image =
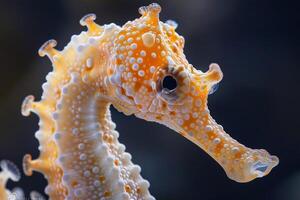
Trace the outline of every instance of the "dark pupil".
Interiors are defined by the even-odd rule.
[[[165,77],[164,77],[162,85],[164,89],[165,88],[169,90],[172,90],[176,88],[177,86],[177,82],[175,78],[169,75]]]

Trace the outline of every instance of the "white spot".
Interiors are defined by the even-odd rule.
[[[200,99],[197,99],[195,103],[196,107],[200,107],[202,103]]]
[[[78,188],[80,189],[75,189],[75,192],[74,193],[76,197],[78,197],[82,195],[83,193],[82,189]]]
[[[73,136],[74,135],[78,135],[79,133],[79,132],[78,128],[73,128],[72,131]]]
[[[61,134],[59,133],[55,133],[54,137],[57,141],[58,140],[61,138]]]
[[[137,48],[137,44],[136,43],[132,43],[134,44],[131,44],[131,49],[134,50]]]
[[[143,34],[142,37],[143,44],[147,47],[149,47],[149,48],[153,46],[155,42],[155,34],[154,34],[150,32],[147,32]]]
[[[192,114],[193,118],[198,118],[198,114],[199,113],[195,112]]]
[[[140,29],[140,30],[146,27],[146,25],[144,24],[140,24],[139,26],[138,24],[138,29]]]
[[[141,56],[144,57],[146,56],[146,53],[143,49],[140,53]]]
[[[139,69],[139,65],[135,63],[132,65],[132,69],[136,71]]]
[[[181,71],[179,74],[180,77],[184,79],[188,78],[186,77],[188,76],[186,71]]]
[[[110,80],[112,84],[116,84],[120,85],[121,83],[121,78],[119,73],[116,74],[110,77]]]
[[[84,170],[84,175],[85,177],[89,177],[91,175],[90,171],[86,170],[85,172]]]
[[[129,61],[130,63],[134,63],[135,62],[135,58],[133,57],[131,57]]]
[[[157,56],[155,52],[152,52],[151,55],[152,58],[156,58]]]
[[[97,173],[99,172],[99,168],[97,167],[93,167],[92,172],[96,174]]]
[[[213,130],[212,126],[209,126],[209,125],[205,127],[205,131],[208,132],[209,132]]]
[[[156,66],[151,66],[150,69],[150,73],[154,73],[156,68],[154,67]]]
[[[231,149],[233,153],[237,153],[239,150],[239,148],[238,147],[234,147]]]
[[[175,64],[174,60],[169,56],[167,56],[167,59],[169,66],[174,66]],[[163,50],[162,52],[164,52]]]
[[[156,83],[153,81],[151,81],[151,84],[150,84],[153,90],[154,89],[156,88]]]
[[[82,160],[86,160],[87,157],[86,154],[82,153],[81,155],[80,153],[79,159]]]
[[[63,180],[65,181],[69,181],[70,180],[70,176],[66,174],[64,175],[63,176]]]
[[[130,72],[128,72],[127,75],[128,78],[131,78],[132,77],[132,73]]]
[[[215,138],[213,141],[214,144],[219,144],[221,141],[221,139],[219,138]]]
[[[185,114],[184,117],[185,120],[189,120],[190,119],[190,115],[189,114]]]
[[[86,73],[82,78],[83,82],[87,83],[88,81],[88,75]]]
[[[137,60],[137,61],[139,64],[143,63],[143,59],[139,57]]]
[[[133,38],[128,38],[127,41],[128,43],[132,43],[133,42]]]
[[[83,45],[79,45],[77,48],[77,50],[79,53],[83,51],[85,48],[85,46]]]
[[[95,182],[93,183],[95,187],[101,186],[100,185],[100,181],[96,180],[97,181],[93,181]]]
[[[78,149],[83,150],[85,146],[85,144],[81,143],[78,145]]]
[[[95,44],[96,43],[96,39],[94,38],[89,38],[88,40],[89,44]]]
[[[124,59],[124,55],[123,54],[119,54],[118,57],[121,61],[122,60]]]
[[[165,51],[161,51],[161,55],[162,57],[166,56],[166,52]]]
[[[60,110],[61,110],[63,106],[61,105],[63,104],[59,103],[57,105],[57,109]]]
[[[125,70],[125,66],[124,65],[120,65],[118,69],[119,69],[120,72],[123,72]]]
[[[55,112],[54,114],[53,112],[53,119],[57,120],[59,116],[59,114]]]
[[[182,119],[178,119],[177,121],[179,125],[183,125],[183,120]]]
[[[91,68],[93,64],[93,59],[92,58],[88,58],[86,61],[86,64],[87,68]]]
[[[73,83],[77,83],[79,79],[79,74],[76,72],[72,72],[71,75],[71,79]]]
[[[145,74],[146,73],[142,70],[139,70],[138,73],[139,76],[143,77]]]
[[[125,36],[124,35],[120,35],[119,38],[119,40],[124,40],[125,38]]]
[[[71,41],[75,43],[77,42],[78,38],[78,36],[76,35],[72,35],[71,37]]]
[[[58,55],[54,55],[53,57],[53,61],[58,61],[59,57]]]
[[[175,29],[178,27],[178,23],[173,20],[167,20],[166,23],[167,24],[171,26]]]

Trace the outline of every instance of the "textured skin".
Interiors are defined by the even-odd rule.
[[[24,195],[21,189],[17,188],[15,188],[11,191],[7,189],[6,188],[6,184],[9,179],[10,179],[13,181],[17,181],[19,180],[21,175],[20,174],[19,169],[11,162],[7,160],[2,160],[0,163],[0,169],[1,167],[0,176],[0,199],[3,200],[7,200],[5,199],[12,200],[23,200],[24,196]]]
[[[22,112],[26,117],[32,111],[40,117],[40,129],[35,133],[40,145],[40,155],[38,159],[32,160],[30,155],[26,155],[23,163],[25,174],[31,175],[33,170],[43,173],[48,181],[48,185],[45,190],[51,199],[154,199],[148,191],[149,183],[140,176],[140,167],[131,163],[131,155],[125,152],[125,146],[119,143],[115,125],[111,120],[109,108],[111,104],[120,111],[128,115],[133,114],[148,121],[154,121],[168,126],[200,147],[215,159],[224,169],[229,178],[239,182],[247,182],[266,175],[278,164],[278,158],[269,154],[264,150],[249,149],[230,137],[212,118],[207,107],[207,97],[217,83],[221,81],[223,75],[220,68],[217,64],[211,64],[208,71],[204,73],[194,68],[186,59],[183,53],[184,43],[184,38],[176,33],[176,22],[170,21],[164,23],[159,20],[159,13],[161,9],[157,3],[139,9],[141,17],[120,27],[114,24],[100,26],[94,23],[95,15],[91,14],[84,17],[79,23],[88,27],[88,31],[72,37],[71,42],[61,51],[54,49],[56,43],[53,39],[45,43],[39,51],[40,56],[48,55],[53,65],[53,71],[48,74],[46,78],[47,82],[43,85],[43,94],[40,101],[35,102],[33,96],[27,96],[22,106]],[[176,89],[171,89],[164,88],[163,81],[166,76],[172,77],[176,82]]]

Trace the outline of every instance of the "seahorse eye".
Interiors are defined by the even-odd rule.
[[[183,98],[184,100],[187,96],[188,91],[189,93],[189,83],[190,85],[189,77],[188,73],[183,66],[177,66],[173,65],[173,67],[171,66],[167,66],[163,68],[158,69],[154,74],[153,76],[153,80],[155,83],[156,91],[159,96],[165,101],[169,104],[175,105],[176,104],[182,104],[184,103]]]
[[[177,81],[173,76],[169,75],[165,76],[162,82],[162,88],[164,89],[168,89],[170,91],[175,90],[177,87]]]

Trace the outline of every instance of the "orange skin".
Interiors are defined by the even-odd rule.
[[[151,4],[150,6],[141,8],[140,11],[142,17],[124,25],[123,29],[119,34],[116,41],[117,51],[117,68],[121,66],[126,66],[124,71],[121,74],[121,86],[122,95],[134,100],[136,104],[137,110],[132,111],[136,116],[144,119],[161,123],[172,128],[203,149],[215,159],[223,167],[229,178],[239,182],[247,182],[267,174],[278,164],[278,158],[275,156],[270,156],[265,150],[255,150],[248,148],[234,140],[229,135],[225,133],[222,127],[215,122],[209,114],[207,106],[207,99],[210,89],[222,79],[223,75],[220,68],[217,64],[211,64],[208,72],[204,73],[196,69],[188,63],[183,53],[184,39],[176,33],[173,24],[168,24],[160,22],[158,16],[161,8],[156,4]],[[161,87],[164,77],[170,75],[177,80],[177,87],[169,94],[164,94]],[[149,42],[143,38],[146,34],[150,35],[150,32],[154,41],[152,45],[148,45]],[[142,61],[139,65],[138,69],[130,63],[130,59],[135,60],[135,64],[142,57]],[[152,65],[155,67],[154,73],[151,69]],[[262,167],[261,171],[254,167]],[[143,71],[141,77],[140,71]]]
[[[114,24],[100,26],[95,23],[95,15],[91,14],[83,17],[80,23],[88,28],[88,31],[72,37],[71,41],[62,52],[54,49],[56,43],[53,39],[45,43],[39,50],[40,55],[49,57],[53,65],[53,70],[47,77],[47,81],[43,86],[43,96],[39,102],[34,102],[33,96],[29,96],[23,101],[22,112],[26,117],[32,111],[40,116],[40,128],[36,135],[40,143],[41,151],[38,159],[32,160],[30,155],[25,155],[23,164],[26,175],[31,175],[33,170],[43,173],[47,179],[49,184],[46,190],[51,199],[81,199],[95,197],[93,189],[102,191],[98,194],[107,199],[121,198],[126,199],[154,199],[148,191],[149,183],[140,176],[140,169],[130,161],[130,154],[124,152],[124,148],[118,141],[118,135],[111,120],[109,108],[111,104],[117,109],[127,115],[133,114],[140,118],[166,125],[203,149],[223,167],[228,177],[238,182],[247,182],[266,175],[278,164],[279,160],[265,151],[248,148],[230,137],[211,117],[207,105],[207,98],[214,86],[224,77],[220,68],[217,64],[211,64],[208,71],[204,73],[190,65],[183,52],[184,44],[184,38],[176,33],[176,24],[171,21],[164,23],[159,20],[160,6],[156,3],[139,9],[141,17],[120,27]],[[90,141],[86,139],[91,134],[91,128],[85,127],[92,127],[94,132],[98,130],[99,136]],[[165,85],[166,77],[173,80],[176,84],[171,87]],[[90,172],[96,167],[95,174],[96,182],[91,180]],[[86,149],[81,148],[84,141]],[[81,142],[80,137],[86,138]],[[76,134],[71,135],[74,129]],[[77,145],[81,146],[78,151]],[[99,125],[95,126],[96,121]]]

